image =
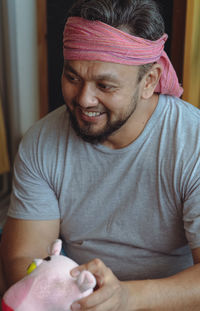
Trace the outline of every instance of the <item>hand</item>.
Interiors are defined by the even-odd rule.
[[[124,283],[119,281],[112,272],[100,259],[95,259],[90,262],[86,264],[80,266],[76,268],[71,271],[71,275],[74,277],[83,270],[87,270],[91,272],[95,276],[97,283],[97,289],[92,294],[87,297],[80,300],[72,305],[72,311],[82,310],[84,311],[88,310],[93,311],[126,311],[127,305],[128,294]]]

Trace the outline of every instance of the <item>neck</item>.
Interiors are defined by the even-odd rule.
[[[154,94],[150,99],[141,101],[137,107],[133,114],[125,124],[117,131],[108,138],[103,144],[105,146],[111,149],[120,149],[125,147],[129,145],[137,139],[143,131],[147,123],[151,117],[158,103],[158,98],[159,98],[157,94]]]

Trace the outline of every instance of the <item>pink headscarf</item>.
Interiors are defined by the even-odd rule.
[[[63,52],[65,60],[91,60],[107,62],[130,65],[142,65],[155,62],[159,63],[163,68],[163,72],[155,91],[159,93],[171,95],[179,97],[183,94],[183,90],[179,83],[176,73],[167,55],[164,50],[164,45],[168,35],[164,34],[159,40],[154,41],[148,40],[138,37],[129,34],[99,21],[91,21],[78,17],[70,17],[65,25],[63,43]]]

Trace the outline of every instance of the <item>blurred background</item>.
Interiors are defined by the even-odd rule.
[[[63,62],[62,53],[62,35],[68,9],[73,4],[74,0],[0,0],[0,229],[5,221],[5,215],[9,202],[14,158],[21,138],[29,127],[46,114],[63,104],[60,83]],[[177,72],[180,81],[183,85],[184,89],[183,99],[200,108],[200,0],[157,0],[161,8],[169,38],[166,46],[166,50]]]

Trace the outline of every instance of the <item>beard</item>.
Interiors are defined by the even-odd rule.
[[[106,111],[107,117],[107,122],[104,127],[100,130],[95,132],[96,133],[92,133],[92,126],[93,126],[90,122],[82,121],[84,123],[84,127],[80,127],[76,118],[75,113],[75,108],[80,106],[75,102],[74,101],[73,106],[74,108],[72,112],[67,105],[67,107],[72,127],[78,136],[82,138],[83,140],[92,144],[97,144],[105,142],[108,138],[121,128],[129,119],[133,114],[134,113],[138,103],[138,91],[137,89],[126,112],[117,119],[113,121],[111,119],[111,114],[109,110]]]

